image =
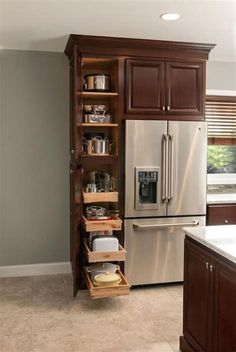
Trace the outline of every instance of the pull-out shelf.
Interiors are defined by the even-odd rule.
[[[118,192],[94,192],[89,193],[85,192],[83,193],[84,203],[102,202],[118,202]]]
[[[130,286],[127,281],[123,274],[122,274],[120,270],[117,270],[117,275],[118,273],[121,277],[121,282],[119,285],[115,286],[94,286],[94,285],[86,268],[84,268],[84,272],[85,280],[87,287],[88,288],[90,297],[93,299],[103,298],[115,296],[128,295],[130,294]]]
[[[116,216],[113,216],[113,218],[108,220],[87,220],[83,215],[83,221],[85,229],[88,232],[95,231],[112,230],[117,231],[121,230],[122,226],[122,222],[120,218]]]
[[[114,261],[125,261],[126,251],[120,244],[119,246],[119,250],[117,251],[106,252],[96,251],[92,251],[90,250],[87,242],[85,238],[84,240],[84,249],[85,255],[89,263],[103,262]]]

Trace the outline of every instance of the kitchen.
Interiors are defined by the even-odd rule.
[[[56,53],[48,53],[47,63],[42,53],[32,52],[24,67],[24,51],[14,58],[14,53],[3,50],[3,72],[14,72],[12,76],[2,75],[7,87],[4,101],[12,90],[15,75],[24,88],[13,97],[13,107],[19,93],[23,103],[18,105],[22,110],[25,99],[23,92],[27,92],[40,118],[32,124],[28,111],[23,109],[27,117],[26,126],[32,126],[34,134],[33,152],[42,144],[37,138],[37,131],[49,135],[34,173],[33,183],[29,182],[28,198],[21,197],[29,206],[31,197],[42,183],[46,161],[50,171],[52,156],[58,170],[50,176],[50,186],[54,180],[59,194],[56,198],[47,187],[48,199],[42,193],[37,195],[38,205],[47,208],[47,214],[40,213],[40,218],[33,217],[37,226],[33,226],[32,233],[38,234],[37,239],[30,236],[27,247],[20,245],[15,261],[9,262],[5,251],[3,263],[1,285],[3,335],[0,340],[2,350],[12,351],[18,340],[24,350],[127,351],[179,351],[179,337],[185,334],[181,339],[181,351],[216,350],[214,336],[206,347],[193,328],[191,336],[202,343],[196,345],[182,329],[182,296],[184,236],[182,228],[191,226],[189,236],[196,236],[199,225],[210,224],[234,223],[233,180],[227,182],[222,191],[220,180],[206,183],[207,165],[207,130],[204,116],[214,132],[217,119],[211,119],[212,101],[205,105],[205,86],[207,86],[207,100],[218,94],[233,97],[234,71],[230,70],[228,75],[229,83],[224,80],[232,63],[225,61],[225,75],[213,85],[216,73],[220,71],[221,63],[207,61],[219,48],[219,40],[198,40],[161,36],[137,36],[142,39],[116,38],[120,35],[92,32],[93,36],[73,35],[62,40],[68,59],[56,64]],[[57,111],[58,120],[47,121],[41,114],[36,100],[21,78],[30,69],[34,77],[36,66],[46,68],[45,72],[32,87],[39,89],[38,100],[43,96],[46,79],[54,92],[53,101],[45,100],[50,112]],[[69,88],[67,74],[70,65],[71,124],[70,147],[68,137],[62,139],[68,131]],[[69,215],[68,188],[68,151],[70,149],[71,206]],[[30,223],[28,214],[18,213],[17,221],[22,227]],[[209,277],[216,267],[211,256],[204,264]],[[54,220],[58,225],[54,229],[54,243],[48,230]],[[67,261],[70,245],[73,283]],[[46,233],[58,251],[49,250]],[[220,136],[225,140],[234,140],[234,132]],[[215,147],[218,135],[211,135],[211,145]],[[60,224],[65,228],[61,244],[57,237],[62,231]],[[67,92],[58,101],[57,89]],[[71,218],[71,242],[68,233],[68,218]],[[14,308],[11,317],[7,317],[7,306]],[[206,198],[206,187],[216,199]],[[11,116],[9,106],[5,105],[4,114]],[[59,150],[65,159],[57,162]],[[25,259],[30,252],[34,254],[30,262]],[[50,42],[44,42],[44,49],[49,50]],[[223,107],[230,103],[219,98]],[[31,312],[32,291],[35,306]],[[229,339],[229,352],[235,338]],[[160,28],[167,24],[159,18]],[[11,118],[6,126],[12,130]],[[19,174],[21,184],[25,183],[23,176]],[[92,328],[94,335],[89,337],[88,331]],[[226,113],[223,121],[230,122]],[[27,164],[17,166],[21,171]],[[39,276],[60,273],[65,275]],[[18,60],[19,71],[14,70]],[[229,110],[235,109],[231,101]],[[184,304],[185,315],[189,308]],[[215,193],[215,183],[220,185]],[[108,278],[107,271],[114,272]],[[232,128],[233,124],[220,130]],[[232,298],[232,313],[235,303]],[[65,247],[67,256],[62,255]],[[58,216],[51,209],[57,209]],[[28,334],[23,328],[28,326]],[[22,304],[26,311],[23,315]],[[185,288],[185,297],[189,292]]]

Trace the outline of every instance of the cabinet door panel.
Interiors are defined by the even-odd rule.
[[[195,115],[199,115],[203,116],[203,93],[205,88],[203,76],[203,63],[190,63],[168,62],[166,65],[166,95],[167,115],[184,115],[188,114]]]
[[[164,114],[164,64],[163,62],[142,60],[126,60],[126,112],[132,114]]]
[[[184,336],[195,349],[200,352],[208,351],[209,339],[209,333],[210,329],[209,325],[210,307],[210,291],[211,287],[210,272],[206,267],[206,263],[210,263],[210,257],[206,252],[185,239],[185,257],[184,280],[184,326],[183,328]]]
[[[219,225],[236,224],[236,205],[230,204],[220,204],[222,205],[216,204],[212,205],[208,205],[207,208],[207,224],[210,225]]]
[[[213,351],[218,352],[236,352],[236,269],[231,268],[226,264],[220,261],[216,261],[214,265],[216,269],[215,276],[215,297],[214,295],[215,303],[214,301],[213,321],[215,325],[213,329],[214,335],[214,342]]]

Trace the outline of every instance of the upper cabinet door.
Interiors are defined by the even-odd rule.
[[[180,116],[184,115],[185,119],[187,115],[191,116],[194,120],[194,114],[196,119],[204,119],[203,105],[203,101],[205,88],[205,77],[203,77],[204,73],[203,64],[202,62],[194,63],[168,62],[166,64],[166,115]],[[171,116],[169,116],[170,120]]]
[[[156,115],[159,114],[164,114],[165,105],[164,100],[164,64],[163,62],[147,60],[131,60],[127,59],[126,64],[126,113],[131,114],[145,114],[143,115],[152,114]]]

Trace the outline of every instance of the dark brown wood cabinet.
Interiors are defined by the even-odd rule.
[[[71,224],[71,260],[74,282],[74,296],[79,289],[88,288],[92,298],[129,294],[129,286],[124,276],[119,287],[101,291],[93,286],[89,276],[83,268],[90,264],[91,255],[87,252],[84,244],[90,231],[98,231],[97,224],[95,230],[89,230],[84,215],[88,200],[94,204],[103,204],[121,217],[115,218],[113,224],[108,222],[102,224],[102,229],[116,227],[121,247],[124,243],[124,235],[122,227],[124,180],[124,136],[123,119],[188,119],[192,120],[203,119],[202,106],[204,102],[205,86],[205,66],[210,50],[215,46],[211,44],[189,43],[123,38],[80,35],[70,35],[65,51],[70,63],[70,153],[71,157],[70,170]],[[99,199],[93,195],[92,200],[84,189],[89,180],[89,174],[93,171],[103,171],[115,177],[116,181],[116,188],[114,194]],[[101,134],[112,142],[112,151],[107,155],[88,155],[83,150],[83,136],[88,135],[92,138]],[[85,75],[95,73],[110,75],[112,84],[109,92],[84,91]],[[85,105],[103,105],[107,105],[111,118],[111,123],[104,124],[94,123],[87,123],[83,112]],[[120,258],[122,253],[117,252],[115,256],[108,255],[109,261],[113,258]]]
[[[184,276],[185,284],[184,289],[185,305],[187,308],[184,312],[184,325],[183,329],[184,335],[197,351],[208,351],[208,347],[209,343],[208,338],[210,330],[209,308],[210,304],[210,274],[209,270],[206,270],[206,263],[210,263],[210,258],[209,253],[191,244],[185,245],[185,278]]]
[[[126,114],[147,115],[154,115],[158,118],[175,119],[181,119],[200,120],[204,119],[203,110],[204,101],[203,100],[205,88],[204,62],[176,62],[145,60],[133,60],[127,59],[126,62]]]
[[[214,286],[213,290],[214,294],[213,299],[213,307],[215,307],[213,314],[213,324],[212,328],[213,334],[213,338],[212,351],[223,352],[227,351],[232,352],[236,351],[236,269],[218,259],[214,258],[213,263],[215,269],[214,278]]]
[[[184,312],[183,335],[180,339],[180,348],[182,352],[236,352],[236,265],[193,240],[187,237],[185,240],[184,287]]]
[[[229,225],[236,224],[236,204],[208,204],[207,207],[207,225]]]
[[[141,114],[143,115],[148,114],[163,115],[165,108],[165,93],[163,89],[164,85],[164,79],[165,75],[164,70],[164,62],[157,61],[143,60],[126,60],[126,109],[127,113],[134,114]]]
[[[201,62],[166,62],[166,90],[165,88],[166,95],[166,113],[169,119],[174,117],[180,118],[181,116],[186,118],[191,116],[191,119],[204,119],[204,114],[203,107],[204,103],[203,98],[205,89],[205,85],[204,64]]]

